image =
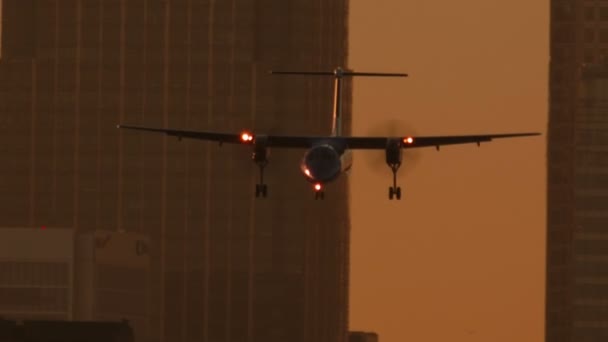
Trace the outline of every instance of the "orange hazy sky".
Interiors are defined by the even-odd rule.
[[[545,159],[548,94],[549,29],[549,2],[527,0],[497,1],[479,0],[451,1],[351,0],[350,5],[350,42],[349,67],[361,71],[408,72],[408,79],[355,79],[353,134],[366,135],[379,132],[382,122],[394,119],[402,120],[419,135],[466,134],[537,131],[544,134],[540,137],[498,140],[477,147],[473,144],[415,151],[416,162],[408,165],[408,150],[398,179],[404,193],[402,201],[388,201],[387,194],[392,176],[388,167],[372,168],[368,162],[374,152],[355,152],[354,166],[350,176],[352,233],[351,238],[350,330],[377,331],[382,342],[435,341],[523,342],[544,340],[544,289],[546,185]]]

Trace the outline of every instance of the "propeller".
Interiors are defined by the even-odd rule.
[[[415,131],[403,120],[393,118],[376,124],[370,125],[367,130],[366,135],[370,136],[403,137],[416,135]],[[376,150],[372,151],[365,151],[362,159],[365,159],[369,169],[375,173],[382,176],[391,175],[390,169],[386,163],[385,154],[385,150]],[[402,166],[397,174],[399,178],[405,172],[409,172],[418,161],[421,155],[419,149],[404,149],[402,157]]]

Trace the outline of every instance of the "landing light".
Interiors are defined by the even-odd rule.
[[[404,143],[407,144],[412,144],[414,140],[412,137],[405,137],[403,140]]]
[[[311,177],[311,173],[309,169],[305,168],[304,171],[305,175],[309,177]]]
[[[245,132],[241,134],[241,140],[244,142],[249,142],[253,140],[253,135],[247,132]]]
[[[314,186],[315,191],[319,191],[323,188],[322,187],[321,183],[316,183]]]

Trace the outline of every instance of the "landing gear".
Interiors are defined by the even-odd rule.
[[[398,201],[401,199],[401,188],[397,186],[396,181],[396,174],[402,163],[402,159],[401,140],[392,138],[388,140],[386,150],[386,163],[391,169],[393,176],[393,185],[389,189],[389,200],[392,200],[395,196]]]
[[[396,174],[401,164],[397,163],[398,164],[391,164],[389,165],[392,171],[393,175],[393,186],[389,187],[389,199],[392,200],[395,196],[397,200],[401,200],[401,188],[396,185]]]
[[[256,136],[254,142],[254,147],[252,155],[252,159],[259,168],[260,172],[260,180],[258,184],[256,184],[255,190],[255,194],[256,198],[260,196],[264,198],[267,197],[267,186],[264,182],[264,170],[268,163],[268,159],[269,151],[267,147],[267,136]],[[253,139],[253,137],[249,135],[245,136],[244,134],[243,138],[247,137],[249,141]]]
[[[267,185],[265,184],[256,184],[256,186],[255,193],[256,197],[260,197],[260,195],[265,198],[266,196],[267,198]]]
[[[324,198],[324,194],[323,185],[320,183],[315,183],[313,187],[315,194],[315,200],[319,199],[323,200]]]
[[[267,166],[268,162],[267,160],[262,160],[264,161],[256,162],[257,166],[258,165],[260,172],[260,183],[256,184],[255,191],[255,196],[258,197],[262,196],[263,198],[267,197],[267,186],[264,182],[264,168]]]

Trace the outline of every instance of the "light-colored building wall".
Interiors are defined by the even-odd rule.
[[[0,315],[6,319],[23,320],[121,321],[127,319],[137,339],[143,341],[149,338],[150,323],[149,260],[149,240],[140,234],[98,231],[75,234],[73,229],[49,228],[1,228],[0,233]]]

